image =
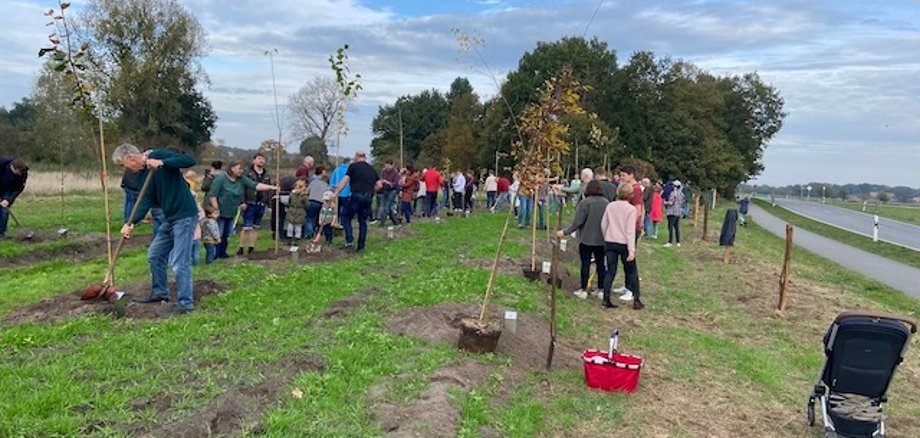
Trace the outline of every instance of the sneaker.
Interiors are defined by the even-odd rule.
[[[624,286],[613,289],[613,292],[619,294],[624,294],[629,290]]]
[[[236,256],[242,256],[244,254],[244,250],[241,246],[236,253]]]
[[[163,309],[157,311],[157,316],[162,317],[169,317],[178,315],[182,315],[193,311],[193,309],[179,307],[178,305],[173,305],[175,306],[170,306]]]
[[[673,246],[670,242],[663,245],[664,248],[669,248]]]
[[[682,244],[678,243],[675,245],[679,248],[682,246],[680,245]]]
[[[610,309],[619,307],[618,304],[607,302],[603,303],[602,304],[602,308],[606,309]]]
[[[595,289],[592,294],[593,294],[594,297],[601,299],[603,298],[603,290],[601,289]]]
[[[619,300],[624,301],[632,301],[634,298],[633,294],[631,291],[627,290],[627,292],[619,297]]]
[[[585,291],[581,289],[579,289],[573,293],[574,296],[581,299],[586,299],[588,295],[589,294]]]
[[[372,220],[368,222],[369,225],[373,225],[378,223],[378,221],[376,220]]]
[[[637,310],[641,310],[645,308],[645,307],[644,303],[640,300],[635,300],[633,304],[633,309]]]
[[[350,249],[354,247],[354,243],[346,243],[342,245],[341,248],[345,250]]]

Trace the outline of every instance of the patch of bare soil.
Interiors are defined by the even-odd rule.
[[[325,319],[338,318],[346,316],[354,309],[364,304],[365,301],[373,295],[379,292],[379,289],[372,288],[342,299],[332,304],[326,311],[319,315],[319,319]]]
[[[410,225],[402,224],[403,225],[393,226],[392,235],[393,240],[407,237],[415,237],[422,234]],[[390,231],[388,228],[393,225],[390,221],[388,226],[381,227],[378,225],[369,225],[368,228],[370,234],[386,239],[390,239]]]
[[[263,429],[261,421],[264,411],[285,397],[291,397],[290,381],[302,372],[323,372],[327,364],[320,356],[306,355],[302,357],[287,359],[266,367],[265,377],[260,383],[234,387],[213,399],[205,406],[187,417],[162,425],[156,426],[150,431],[133,430],[132,435],[147,437],[201,438],[215,436],[241,436],[247,433],[259,434]],[[136,410],[157,410],[158,417],[168,415],[172,402],[168,397],[159,399],[139,399],[132,404]]]
[[[457,408],[450,402],[450,392],[456,390],[467,392],[482,385],[491,374],[498,373],[504,374],[507,388],[514,388],[514,382],[521,381],[529,372],[543,369],[549,342],[549,324],[541,316],[519,312],[515,334],[506,330],[502,333],[495,355],[507,358],[507,365],[482,364],[470,358],[442,368],[429,377],[428,386],[419,398],[406,406],[386,400],[388,381],[370,390],[368,397],[381,427],[388,436],[401,437],[456,437],[458,416]],[[413,337],[433,343],[446,343],[456,347],[459,337],[461,319],[468,317],[478,317],[479,305],[446,303],[435,307],[417,307],[406,309],[393,317],[386,324],[387,329],[394,334]],[[553,370],[579,370],[582,366],[579,350],[557,340],[553,364]],[[493,309],[492,318],[501,319],[505,309]]]
[[[77,318],[85,315],[100,314],[114,314],[114,306],[106,301],[101,299],[82,301],[79,296],[83,293],[82,289],[70,293],[43,300],[33,305],[15,310],[6,316],[5,323],[16,324],[28,321],[43,323],[48,323],[67,318]],[[136,298],[142,298],[148,296],[151,292],[150,282],[119,285],[118,289],[126,293],[126,312],[125,317],[136,319],[147,319],[156,317],[156,311],[164,304],[140,304],[132,301]],[[210,280],[195,280],[193,284],[193,290],[194,300],[196,304],[204,297],[219,294],[227,290],[229,286],[223,283]],[[170,301],[174,303],[176,299],[174,284],[171,284]]]
[[[66,246],[51,248],[37,248],[26,253],[10,257],[0,256],[0,267],[10,267],[30,265],[47,261],[51,259],[80,262],[95,258],[106,257],[106,242],[104,233],[86,233],[82,234],[71,232],[63,238],[54,233],[41,232],[37,231],[34,238],[30,240],[17,239],[17,244],[24,245],[32,245],[42,242],[57,240],[67,240]],[[140,235],[126,241],[123,250],[127,250],[135,248],[148,246],[152,237],[148,235]],[[117,236],[113,236],[113,248],[117,243]]]

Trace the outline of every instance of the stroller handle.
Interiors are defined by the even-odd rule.
[[[859,311],[848,311],[840,313],[833,322],[838,323],[846,319],[854,317],[867,317],[879,319],[895,320],[906,324],[910,326],[910,330],[912,334],[916,333],[918,328],[917,322],[911,319],[895,314],[883,312]]]

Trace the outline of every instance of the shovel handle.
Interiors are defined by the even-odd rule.
[[[117,246],[107,269],[105,280],[102,282],[106,286],[110,286],[114,281],[114,267],[117,260],[126,240],[126,238],[122,235]],[[140,190],[135,203],[130,213],[128,220],[126,224],[130,222],[134,217],[142,200],[144,195],[145,195],[156,169],[149,169],[143,184]]]
[[[13,220],[17,227],[18,228],[22,228],[22,226],[18,219],[15,215],[10,207],[6,207],[5,209],[9,215]]]

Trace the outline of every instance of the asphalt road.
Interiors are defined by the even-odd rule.
[[[875,280],[901,291],[910,296],[920,299],[920,270],[835,241],[796,227],[794,237],[794,244],[798,246]],[[753,220],[759,225],[774,234],[784,239],[786,222],[777,218],[758,206],[751,204],[750,211]]]
[[[803,216],[841,228],[859,234],[872,237],[873,233],[873,214],[864,213],[844,208],[813,202],[776,198],[777,205]],[[916,251],[920,251],[920,226],[880,217],[879,236],[880,240],[910,248]]]

